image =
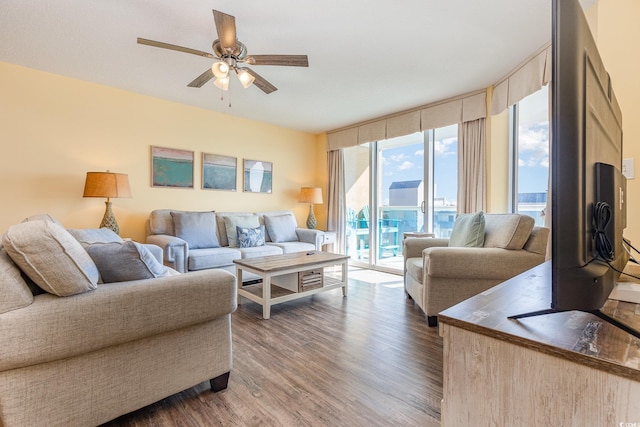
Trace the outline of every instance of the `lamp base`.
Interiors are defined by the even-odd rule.
[[[317,225],[317,222],[314,213],[312,204],[310,204],[310,208],[309,213],[306,224],[307,224],[308,229],[315,229]]]
[[[110,200],[105,202],[106,208],[105,213],[99,228],[107,228],[111,230],[117,234],[119,234],[119,227],[116,220],[112,210],[111,204]]]

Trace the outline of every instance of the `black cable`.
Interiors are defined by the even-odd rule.
[[[613,245],[607,236],[605,232],[612,218],[612,214],[610,206],[605,202],[598,202],[594,205],[593,212],[594,237],[597,254],[606,261],[613,261],[615,253]]]

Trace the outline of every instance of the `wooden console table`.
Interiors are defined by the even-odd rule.
[[[559,313],[510,321],[509,316],[549,308],[551,295],[551,265],[547,262],[491,289],[442,312],[439,318],[444,354],[443,398],[441,412],[441,426],[481,425],[486,426],[534,426],[553,425],[600,426],[640,425],[640,340],[590,314],[579,312]],[[609,300],[601,311],[640,330],[640,305]]]

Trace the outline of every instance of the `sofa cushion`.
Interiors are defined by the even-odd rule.
[[[263,246],[265,245],[265,226],[258,226],[260,227],[250,228],[237,226],[237,236],[238,248],[243,248]]]
[[[522,249],[529,238],[535,224],[534,219],[530,216],[518,214],[489,214],[485,216],[485,234],[484,247],[489,248],[501,248],[514,250],[518,250]]]
[[[267,245],[254,247],[244,248],[239,248],[239,250],[243,259],[250,258],[258,257],[275,255],[279,255],[283,253],[282,249],[276,246],[269,244]]]
[[[94,262],[81,245],[69,232],[59,225],[53,222],[45,220],[36,220],[10,226],[3,239],[3,245],[9,255],[22,271],[27,275],[40,287],[50,293],[60,296],[67,296],[82,293],[96,288],[99,277],[99,272]]]
[[[104,228],[90,229],[68,229],[69,233],[84,246],[90,245],[96,243],[100,243],[123,242],[122,238],[117,234],[111,230],[103,227]]]
[[[121,241],[123,242],[97,243],[87,246],[86,250],[95,263],[99,271],[103,283],[108,283],[147,279],[160,277],[164,277],[170,275],[169,269],[165,266],[159,263],[155,257],[145,246],[133,241]]]
[[[214,212],[185,212],[173,211],[169,213],[173,217],[175,236],[185,240],[189,245],[189,249],[211,248],[220,247],[217,236],[216,229],[216,217]]]
[[[480,211],[479,212],[467,214],[460,214],[456,217],[449,241],[449,247],[482,247],[484,242],[485,230],[485,221],[484,212]]]
[[[21,276],[21,272],[15,263],[11,259],[2,246],[0,246],[0,293],[2,296],[0,299],[0,314],[30,305],[33,301],[33,295],[27,284]]]
[[[315,245],[307,242],[295,241],[297,242],[289,242],[275,243],[271,242],[267,245],[279,247],[283,253],[306,252],[311,251],[315,251],[316,249]]]
[[[296,233],[297,224],[295,216],[291,213],[280,215],[264,215],[265,226],[272,242],[276,243],[298,241],[298,237]]]
[[[200,270],[228,266],[233,266],[233,260],[241,258],[241,252],[236,248],[231,248],[223,246],[218,248],[210,248],[191,250],[189,251],[188,264],[188,271]]]
[[[255,228],[260,226],[259,219],[257,215],[253,214],[241,214],[237,215],[224,215],[223,217],[225,225],[226,233],[227,238],[229,247],[237,247],[237,227]]]

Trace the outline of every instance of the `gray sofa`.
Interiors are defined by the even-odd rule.
[[[187,272],[215,268],[220,268],[235,273],[233,260],[237,259],[273,255],[285,253],[321,250],[323,231],[299,228],[292,212],[287,210],[256,212],[197,212],[162,209],[152,211],[147,222],[147,233],[146,242],[162,247],[164,255],[164,264],[180,272]],[[243,247],[238,243],[236,226],[247,229],[263,228],[264,237]]]
[[[449,247],[449,240],[438,238],[408,238],[403,241],[405,291],[424,312],[430,326],[436,326],[438,313],[462,301],[480,293],[545,261],[549,232],[549,228],[534,226],[534,219],[526,215],[512,214],[484,214],[485,222],[482,247]]]
[[[214,391],[225,389],[232,366],[231,331],[231,313],[237,308],[234,276],[222,270],[208,270],[186,275],[180,274],[160,264],[144,246],[130,241],[98,242],[84,246],[59,224],[44,219],[12,225],[3,236],[0,248],[0,339],[0,426],[89,426],[101,424],[200,383],[209,380]],[[109,278],[118,279],[112,283],[105,283]]]

